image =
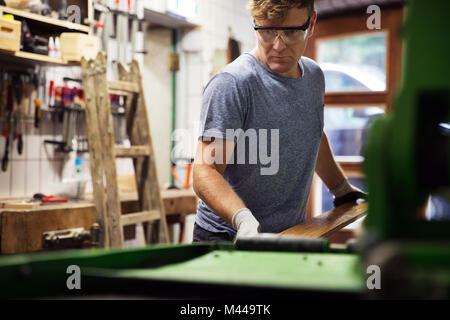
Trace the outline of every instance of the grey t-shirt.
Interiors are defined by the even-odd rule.
[[[270,71],[251,54],[245,53],[211,79],[204,90],[201,115],[200,138],[211,137],[233,140],[238,144],[234,152],[234,164],[228,164],[223,176],[260,223],[262,232],[277,233],[304,221],[307,202],[313,176],[321,137],[323,132],[324,80],[323,72],[313,60],[303,57],[298,61],[303,75],[296,79],[282,77]],[[214,232],[226,232],[234,236],[235,229],[199,200],[196,222],[201,228]],[[241,134],[231,135],[232,130],[242,129]],[[240,143],[245,149],[237,150]]]

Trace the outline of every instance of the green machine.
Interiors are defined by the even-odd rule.
[[[450,202],[450,76],[450,43],[445,35],[450,29],[450,2],[443,0],[437,1],[409,1],[407,11],[408,15],[402,31],[405,42],[402,83],[394,102],[395,108],[393,114],[374,123],[370,133],[365,165],[370,195],[369,214],[365,222],[364,253],[363,257],[366,265],[379,265],[383,274],[383,290],[377,293],[386,298],[408,297],[415,298],[450,298],[450,223],[442,221],[427,221],[423,215],[424,205],[430,195],[436,195]],[[450,212],[446,212],[447,217],[450,217]]]
[[[235,243],[223,243],[176,245],[159,245],[138,249],[114,250],[80,250],[9,256],[0,257],[0,298],[53,298],[94,297],[112,295],[119,297],[184,298],[296,298],[306,297],[373,298],[450,298],[450,223],[424,221],[417,218],[417,212],[430,194],[439,194],[449,199],[450,164],[449,160],[450,80],[450,44],[446,36],[450,28],[450,2],[445,0],[428,1],[412,0],[408,4],[408,15],[403,31],[406,46],[404,61],[402,88],[397,93],[394,113],[374,123],[367,147],[365,169],[367,174],[370,197],[368,214],[361,239],[342,248],[332,247],[325,239],[306,239],[275,236],[240,240]],[[369,270],[378,270],[379,274],[373,273]]]

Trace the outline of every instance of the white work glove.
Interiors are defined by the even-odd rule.
[[[255,236],[259,233],[260,225],[259,223],[248,208],[244,208],[239,210],[233,215],[232,220],[232,226],[237,232],[236,238],[242,236]]]
[[[337,187],[328,191],[334,195],[334,206],[337,207],[349,202],[355,202],[359,199],[363,199],[367,200],[368,194],[364,192],[360,189],[350,184],[346,178],[343,183]]]

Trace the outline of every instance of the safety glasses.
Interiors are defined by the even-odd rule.
[[[254,26],[254,30],[258,33],[261,39],[265,43],[274,43],[278,37],[282,38],[282,39],[286,45],[290,45],[299,43],[305,40],[307,35],[308,30],[310,26],[311,17],[308,17],[307,21],[304,25],[296,27],[264,27],[256,25],[254,20],[253,22]]]

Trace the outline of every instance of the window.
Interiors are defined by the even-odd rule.
[[[317,42],[317,61],[324,72],[327,92],[377,91],[386,91],[386,33],[382,32],[364,34],[345,36],[337,39],[321,40]]]
[[[324,118],[324,130],[327,135],[333,151],[336,156],[363,156],[363,149],[367,141],[367,135],[370,128],[375,119],[381,116],[385,113],[385,109],[375,106],[374,107],[356,108],[348,108],[338,107],[334,108],[330,107],[325,109]]]
[[[325,101],[324,130],[328,137],[337,161],[341,166],[346,174],[356,186],[364,186],[363,158],[365,145],[370,127],[376,118],[390,112],[395,91],[399,81],[401,62],[401,50],[402,42],[400,29],[403,22],[403,7],[381,8],[381,30],[368,30],[366,24],[368,16],[365,9],[359,12],[340,16],[329,16],[322,19],[319,11],[317,24],[313,35],[309,40],[305,55],[316,61],[324,71],[326,88]],[[316,175],[313,182],[307,214],[308,218],[332,209],[332,196]]]

